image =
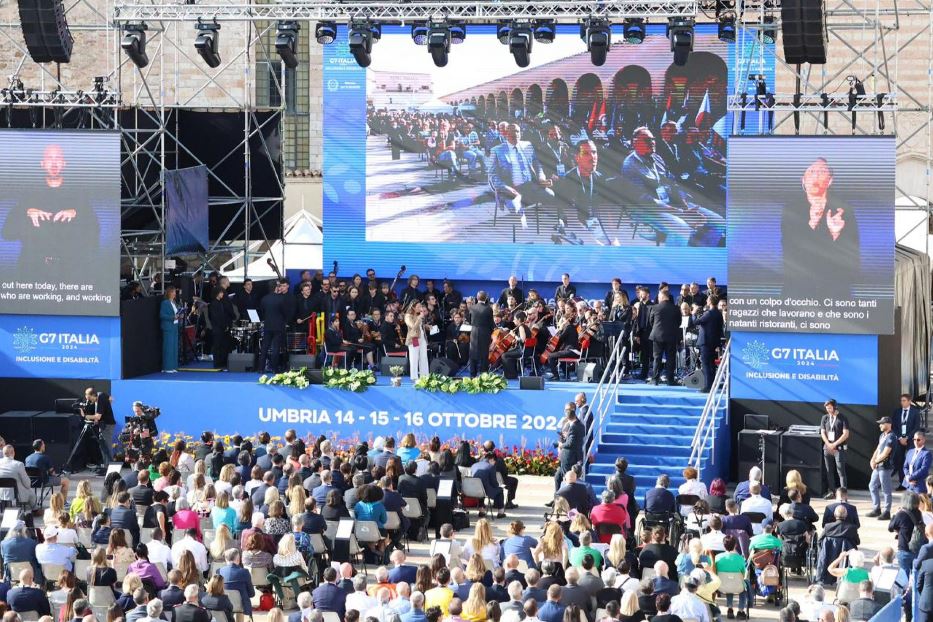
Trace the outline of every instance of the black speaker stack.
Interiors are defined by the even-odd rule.
[[[53,411],[8,411],[0,415],[0,433],[7,442],[14,446],[16,459],[22,461],[33,452],[32,444],[35,439],[42,439],[46,444],[46,453],[54,466],[59,469],[67,459],[74,444],[81,430],[81,420],[77,415],[69,413],[60,413]]]
[[[827,59],[827,37],[825,23],[824,0],[782,0],[781,7],[782,33],[785,61],[790,65],[807,63],[816,64],[825,64]]]
[[[813,495],[824,495],[826,490],[826,485],[823,480],[822,457],[822,442],[817,429],[809,426],[803,429],[796,427],[786,430],[771,430],[766,427],[749,430],[749,423],[754,427],[755,422],[747,421],[746,428],[738,433],[738,457],[739,469],[737,475],[738,480],[745,480],[751,468],[764,462],[764,482],[775,496],[783,489],[787,471],[797,470]]]
[[[18,0],[20,20],[26,46],[31,57],[37,63],[70,63],[73,45],[73,38],[67,23],[63,0]]]

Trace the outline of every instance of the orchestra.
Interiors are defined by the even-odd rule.
[[[270,294],[257,295],[256,284],[248,280],[235,294],[226,278],[214,276],[204,289],[212,298],[201,312],[216,334],[209,339],[216,366],[226,367],[228,352],[253,353],[268,370],[283,369],[286,354],[317,355],[316,364],[324,364],[324,352],[339,354],[337,364],[376,370],[386,355],[404,356],[416,340],[430,359],[444,358],[459,372],[469,367],[473,374],[488,370],[514,378],[520,375],[543,375],[558,379],[561,372],[571,373],[573,366],[559,366],[560,360],[605,362],[618,340],[623,343],[622,372],[630,375],[641,359],[641,374],[648,376],[653,358],[649,317],[655,304],[647,287],[638,285],[631,300],[620,279],[613,279],[604,297],[588,301],[580,298],[566,273],[550,302],[512,276],[495,299],[481,292],[475,297],[462,295],[451,280],[443,279],[439,291],[431,280],[421,281],[416,274],[403,280],[404,266],[390,282],[377,279],[374,273],[343,280],[334,271],[326,277],[306,271],[294,289],[282,278]],[[684,369],[700,366],[695,324],[704,311],[702,303],[722,292],[711,279],[709,286],[714,295],[702,292],[696,283],[683,286],[678,301],[684,317],[692,317],[677,351]],[[407,303],[407,309],[417,308],[417,314],[406,317],[402,310]],[[420,335],[409,339],[408,330],[415,324]],[[710,348],[702,361],[710,366]],[[725,315],[725,300],[719,312]]]

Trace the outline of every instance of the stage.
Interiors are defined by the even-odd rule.
[[[302,433],[323,434],[344,443],[367,440],[386,434],[401,435],[413,430],[421,443],[436,434],[445,442],[455,439],[483,440],[492,439],[501,447],[549,448],[556,439],[557,424],[562,415],[564,405],[582,391],[591,396],[597,385],[593,383],[565,382],[545,382],[545,390],[520,390],[518,381],[509,381],[509,388],[497,394],[434,393],[414,388],[408,376],[403,378],[401,387],[391,386],[389,377],[376,375],[377,383],[364,392],[357,393],[315,385],[302,390],[288,387],[259,385],[259,374],[212,371],[206,368],[202,371],[181,371],[173,374],[155,373],[128,380],[113,380],[114,412],[120,417],[132,412],[131,404],[137,400],[162,409],[157,424],[161,433],[181,433],[196,438],[206,429],[223,434],[251,435],[263,430],[280,437],[290,427]],[[665,388],[646,387],[661,392]]]

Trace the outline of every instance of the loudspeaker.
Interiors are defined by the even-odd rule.
[[[0,432],[6,442],[15,446],[30,446],[34,439],[32,419],[42,411],[9,411],[4,413],[0,414]],[[17,451],[17,458],[21,460],[26,456],[20,456]]]
[[[305,368],[309,370],[315,368],[316,358],[314,355],[300,354],[289,354],[289,370],[300,370],[301,368]]]
[[[74,414],[65,414],[48,411],[39,414],[32,418],[33,434],[34,439],[42,439],[46,444],[46,454],[54,466],[59,469],[63,466],[76,442],[82,428],[82,422],[80,417]]]
[[[825,24],[823,0],[788,0],[781,2],[782,36],[785,60],[789,64],[800,64],[804,63],[819,64],[825,64],[827,39]]]
[[[30,55],[34,62],[39,63],[55,62],[60,63],[70,62],[73,45],[73,39],[68,26],[62,0],[18,0],[19,14],[25,42]]]
[[[55,412],[63,414],[74,414],[74,405],[79,401],[75,398],[59,398],[55,400]]]
[[[310,384],[315,385],[324,385],[323,369],[308,369],[307,373],[309,378]]]
[[[744,430],[767,430],[770,426],[770,419],[768,415],[754,414],[744,414]]]
[[[384,356],[380,363],[380,370],[382,375],[387,377],[391,376],[390,367],[395,366],[401,366],[404,368],[403,375],[406,375],[410,373],[410,369],[407,357]]]
[[[256,371],[256,354],[250,353],[231,352],[228,356],[228,365],[227,367],[230,372],[239,372]]]
[[[429,369],[430,373],[434,373],[450,377],[455,375],[459,368],[456,362],[451,359],[442,357],[433,360],[430,365]]]
[[[544,390],[544,378],[540,376],[522,376],[519,380],[519,386],[520,390]]]
[[[803,434],[795,432],[786,432],[782,435],[781,448],[781,482],[783,482],[787,472],[791,470],[796,470],[800,472],[808,488],[815,495],[823,495],[826,491],[823,481],[822,456],[822,440],[818,434]]]
[[[579,382],[595,382],[599,380],[598,375],[598,365],[594,361],[577,365],[577,377]]]
[[[744,430],[739,432],[738,447],[739,468],[737,479],[742,482],[747,479],[749,470],[756,465],[760,465],[761,450],[760,439],[764,439],[765,483],[773,494],[779,494],[783,486],[780,467],[781,447],[781,431],[760,431]]]
[[[683,378],[683,386],[690,388],[697,390],[700,390],[704,388],[705,380],[705,376],[702,370],[698,368]]]

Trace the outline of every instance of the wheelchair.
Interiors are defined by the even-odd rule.
[[[782,555],[783,565],[787,570],[803,578],[808,585],[817,581],[817,547],[812,543],[816,536],[812,532],[798,536],[791,536],[783,537]]]
[[[677,547],[683,534],[683,521],[676,509],[674,512],[656,513],[645,512],[641,518],[640,528],[637,531],[640,540],[640,535],[644,529],[660,526],[666,529],[668,536],[667,541],[672,545]],[[643,541],[639,544],[645,544]]]
[[[758,598],[764,597],[767,601],[773,599],[773,604],[780,607],[788,598],[788,579],[785,565],[782,559],[782,550],[770,550],[770,559],[759,569],[752,557],[748,561],[747,572],[750,593],[749,598],[749,607],[758,607]],[[777,576],[768,578],[763,569],[771,565],[777,567]]]

